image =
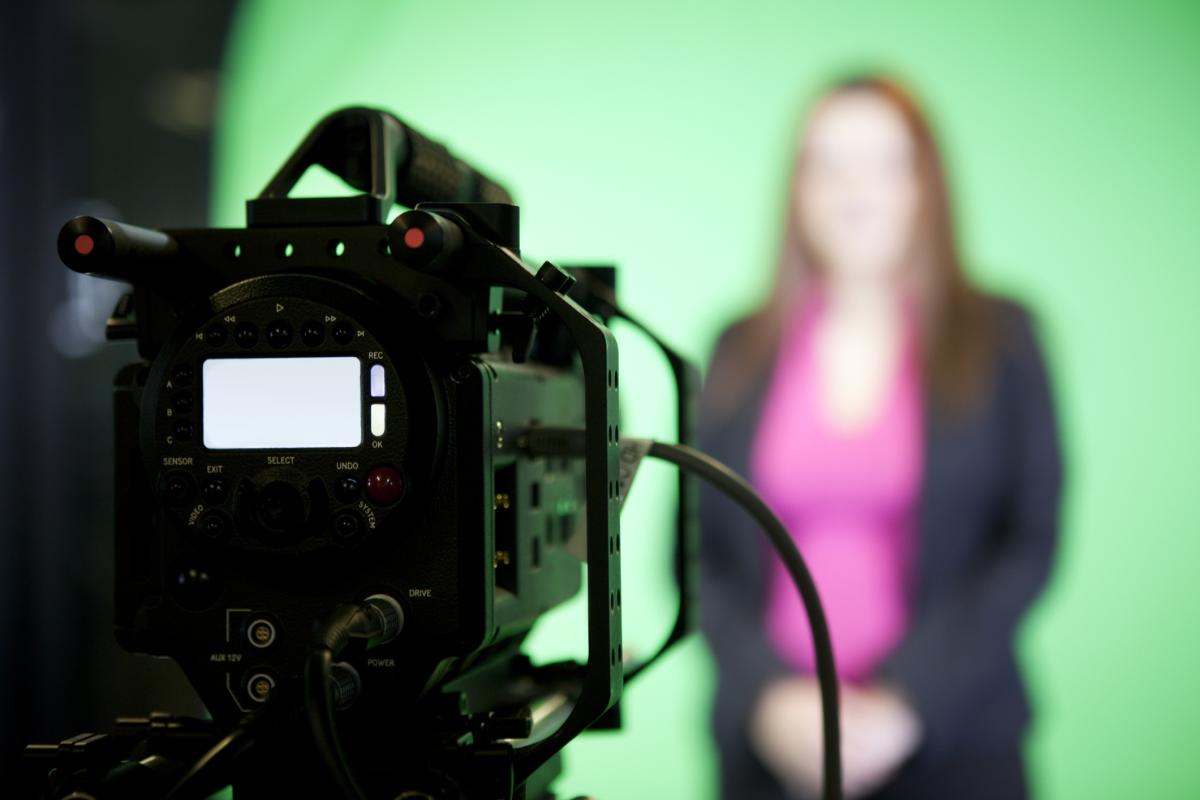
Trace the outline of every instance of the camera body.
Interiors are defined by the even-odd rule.
[[[622,684],[619,509],[620,495],[617,351],[600,300],[571,292],[575,278],[547,261],[535,272],[520,259],[518,210],[504,190],[386,112],[351,107],[322,119],[248,208],[246,229],[151,230],[93,217],[75,217],[59,232],[59,256],[70,269],[131,283],[108,324],[109,339],[136,338],[141,361],[121,369],[115,382],[116,490],[116,634],[125,649],[175,659],[198,692],[226,741],[257,724],[255,769],[229,768],[237,800],[309,793],[340,769],[356,771],[368,796],[533,797],[546,792],[564,745],[615,707]],[[115,796],[159,796],[195,754],[194,726],[152,720],[134,730],[162,739],[160,753],[183,748],[174,768],[148,767],[137,755],[112,771],[108,743],[94,768],[71,770],[63,791],[139,776],[136,791],[123,784]],[[587,663],[534,666],[519,648],[540,614],[578,593],[587,564]],[[306,169],[320,164],[363,194],[333,198],[291,198],[289,192]],[[388,637],[347,638],[332,620],[343,610],[369,608],[390,617]],[[548,450],[522,446],[538,428],[578,433],[582,445]],[[312,711],[336,696],[341,745]],[[339,658],[316,683],[308,668],[333,641]],[[31,759],[76,759],[75,746],[30,749]],[[312,737],[297,729],[295,713],[308,713]],[[396,203],[411,209],[386,222]]]
[[[370,653],[363,696],[409,694],[424,687],[424,677],[522,632],[545,610],[579,590],[581,562],[567,551],[582,502],[582,462],[525,458],[516,448],[516,433],[533,425],[583,426],[582,382],[576,370],[506,359],[486,319],[500,311],[495,292],[485,285],[467,289],[403,264],[387,251],[385,226],[166,232],[227,286],[186,307],[147,298],[151,318],[175,317],[141,342],[153,361],[122,373],[114,406],[118,433],[117,632],[123,647],[178,660],[215,718],[227,720],[254,709],[303,657],[312,623],[331,602],[385,592],[405,604],[404,638]]]

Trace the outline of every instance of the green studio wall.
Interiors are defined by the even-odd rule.
[[[788,151],[799,104],[829,78],[862,67],[890,69],[913,84],[928,105],[946,151],[965,251],[976,275],[989,287],[1024,298],[1038,313],[1054,376],[1070,467],[1063,545],[1052,587],[1021,632],[1020,651],[1038,709],[1027,747],[1038,796],[1049,798],[1200,797],[1198,585],[1200,569],[1200,114],[1200,3],[679,2],[313,2],[261,0],[243,4],[230,45],[221,105],[215,223],[241,226],[244,199],[256,193],[316,119],[335,107],[358,103],[385,106],[511,186],[523,208],[523,245],[529,257],[620,265],[620,292],[628,306],[694,358],[704,360],[719,329],[755,303],[766,289],[779,227]],[[626,731],[585,736],[569,748],[561,792],[609,798],[710,797],[716,772],[707,726],[713,668],[697,637],[625,694]],[[656,645],[671,615],[670,553],[671,473],[653,464],[640,475],[623,517],[626,648],[643,654]],[[673,422],[668,377],[652,350],[627,329],[620,329],[625,432],[668,436]],[[540,657],[582,653],[577,602],[546,619],[532,647]],[[304,184],[308,193],[345,190],[320,175]]]

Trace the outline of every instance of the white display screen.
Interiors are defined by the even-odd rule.
[[[204,447],[211,449],[273,449],[357,447],[363,442],[362,367],[358,357],[238,358],[213,358],[202,363],[202,422]]]

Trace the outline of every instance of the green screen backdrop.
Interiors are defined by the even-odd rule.
[[[243,208],[317,119],[336,107],[361,103],[385,107],[512,187],[522,209],[524,250],[530,258],[617,263],[624,302],[692,357],[704,362],[719,329],[762,299],[773,261],[793,128],[802,102],[829,79],[859,68],[882,68],[908,80],[927,103],[946,152],[965,251],[981,283],[1024,300],[1038,313],[1055,381],[1069,468],[1061,557],[1050,588],[1021,631],[1020,652],[1037,706],[1027,748],[1035,787],[1041,798],[1200,798],[1200,591],[1200,422],[1200,9],[1191,3],[693,2],[323,2],[263,0],[243,4],[229,49],[220,123],[215,222],[243,225]],[[625,731],[587,735],[568,748],[561,792],[607,798],[711,797],[716,759],[706,731],[713,677],[707,650],[696,637],[625,694]],[[623,516],[626,649],[645,655],[671,621],[671,473],[653,464],[640,475]],[[668,437],[673,421],[668,377],[652,350],[628,330],[620,329],[624,432]],[[582,654],[581,604],[558,610],[535,631],[535,655]],[[346,191],[320,175],[304,183],[305,194]]]

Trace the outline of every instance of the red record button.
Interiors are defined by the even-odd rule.
[[[369,473],[366,483],[366,494],[371,501],[378,505],[389,505],[398,501],[402,496],[404,489],[403,478],[398,470],[389,466],[380,466],[375,468]]]

